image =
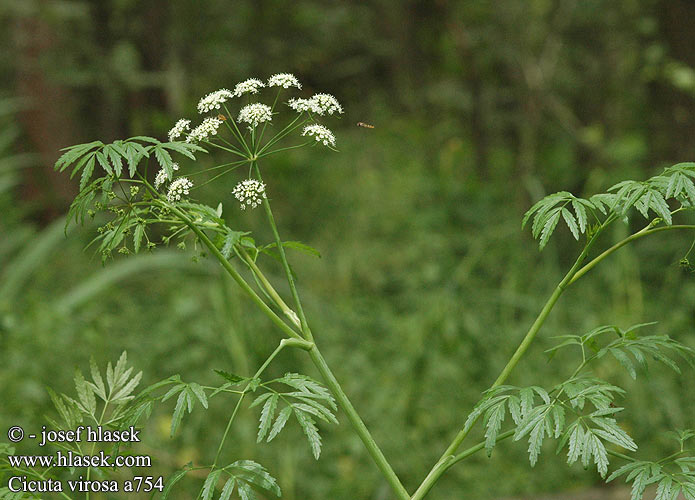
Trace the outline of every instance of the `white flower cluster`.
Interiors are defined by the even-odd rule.
[[[222,104],[232,97],[232,93],[227,89],[221,89],[211,93],[200,99],[197,108],[199,113],[204,113],[209,112],[215,109],[220,109]]]
[[[286,89],[290,87],[295,87],[301,89],[302,87],[298,80],[294,75],[287,73],[279,73],[281,74],[276,74],[270,77],[268,81],[268,87],[282,87]]]
[[[193,187],[193,183],[185,177],[182,177],[177,179],[172,182],[167,193],[167,198],[169,202],[173,203],[182,199],[182,197],[189,194],[189,190]]]
[[[166,181],[171,180],[164,168],[161,168],[157,173],[155,177],[154,184],[155,189],[159,189],[159,187],[163,185]],[[172,163],[172,170],[175,171],[179,170],[179,166],[178,163]]]
[[[216,135],[219,127],[222,123],[222,120],[212,117],[206,117],[202,123],[193,129],[187,137],[186,142],[201,141],[212,135]]]
[[[343,110],[341,106],[335,97],[329,94],[321,93],[316,94],[311,98],[315,105],[317,110],[316,112],[321,115],[327,114],[331,115],[335,112],[342,114]]]
[[[322,143],[327,146],[329,145],[335,147],[335,136],[329,129],[322,125],[318,124],[313,124],[305,127],[302,133],[302,136],[310,136],[315,137],[315,140]]]
[[[317,112],[314,101],[312,99],[296,98],[291,98],[288,103],[289,107],[296,111],[300,113],[306,111]]]
[[[248,179],[238,183],[233,190],[232,193],[240,203],[242,211],[248,207],[253,208],[258,207],[266,197],[265,188],[265,184],[255,179]]]
[[[289,107],[298,112],[303,112],[308,111],[322,116],[326,114],[332,115],[332,114],[336,113],[343,114],[343,109],[335,97],[329,94],[320,93],[315,95],[309,99],[297,98],[299,99],[290,99],[288,103]]]
[[[239,97],[246,93],[250,93],[254,94],[258,93],[259,89],[266,85],[260,80],[255,78],[251,78],[237,84],[234,89],[232,96]]]
[[[190,129],[190,120],[186,119],[179,119],[174,126],[168,133],[169,142],[173,141],[182,135],[182,134]]]
[[[247,123],[252,127],[256,127],[259,123],[272,121],[272,112],[270,106],[258,103],[254,103],[245,106],[241,109],[238,117],[238,121]]]

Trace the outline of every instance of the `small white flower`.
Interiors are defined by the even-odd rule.
[[[276,74],[270,77],[268,81],[268,87],[276,87],[274,86],[282,87],[286,89],[290,87],[295,87],[301,89],[302,87],[298,80],[294,75],[287,73],[279,73],[281,74]]]
[[[186,142],[203,141],[211,135],[216,135],[219,127],[222,123],[222,120],[212,117],[206,117],[202,123],[193,129],[187,137]]]
[[[322,125],[318,124],[313,124],[305,127],[302,133],[302,136],[313,136],[315,140],[322,143],[327,146],[329,145],[335,147],[335,136],[329,129]]]
[[[167,181],[172,179],[167,175],[166,169],[162,168],[157,172],[154,182],[154,186],[156,190]],[[172,163],[172,170],[175,171],[179,170],[179,165],[176,163]]]
[[[198,104],[198,110],[200,114],[212,111],[214,109],[220,109],[222,104],[232,97],[232,93],[227,89],[221,89],[204,96],[206,97],[201,98]]]
[[[310,99],[314,102],[315,108],[315,112],[320,115],[328,114],[331,115],[336,112],[342,115],[343,111],[341,106],[335,97],[329,94],[321,93],[315,95]]]
[[[173,203],[182,199],[182,197],[189,194],[189,190],[192,188],[193,184],[190,180],[184,177],[182,177],[177,179],[172,182],[167,193],[167,198],[169,202]]]
[[[238,121],[247,123],[254,127],[263,122],[268,122],[272,120],[272,114],[270,106],[258,103],[254,103],[245,106],[241,109],[238,117]]]
[[[169,142],[173,141],[182,135],[182,134],[190,129],[190,120],[186,119],[179,119],[174,126],[168,133]]]
[[[318,107],[313,99],[293,98],[288,101],[288,106],[299,113],[308,111],[318,113],[319,111]]]
[[[258,93],[259,89],[265,86],[265,85],[260,79],[251,78],[237,84],[234,89],[232,96],[239,97],[246,93],[250,93],[254,94]]]
[[[259,206],[266,197],[265,188],[265,184],[255,179],[248,179],[238,183],[233,190],[232,193],[241,204],[241,209],[244,210],[248,207],[255,208]]]

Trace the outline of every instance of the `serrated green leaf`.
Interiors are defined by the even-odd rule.
[[[229,500],[233,492],[237,480],[233,477],[227,480],[222,490],[219,500]]]
[[[256,500],[256,497],[253,491],[249,485],[245,483],[240,483],[238,488],[238,492],[241,500]]]
[[[236,480],[252,484],[263,490],[270,492],[279,497],[282,493],[275,479],[259,464],[250,460],[239,460],[224,468],[238,479]]]
[[[321,439],[313,419],[303,412],[295,409],[294,412],[296,417],[306,436],[312,451],[314,457],[317,461],[321,452]]]
[[[268,436],[267,441],[269,442],[275,438],[281,431],[284,427],[289,418],[292,413],[292,407],[288,406],[280,411],[272,427]]]
[[[539,249],[542,250],[547,244],[558,223],[561,213],[558,209],[552,216],[550,216],[544,225],[540,235],[539,245]]]
[[[167,175],[167,178],[171,179],[173,176],[173,161],[169,152],[164,149],[161,145],[154,146],[155,157],[160,166],[164,169]]]
[[[578,200],[574,199],[571,202],[573,209],[574,209],[581,233],[584,233],[586,230],[588,219],[585,205]],[[583,200],[587,203],[591,203],[586,200]]]
[[[575,219],[571,212],[567,208],[562,208],[561,212],[562,216],[575,239],[578,240],[579,238],[579,228]]]
[[[274,395],[274,393],[268,392],[266,392],[256,397],[249,407],[252,408],[258,406],[263,403]]]
[[[610,349],[611,354],[628,372],[633,379],[636,379],[637,376],[636,371],[630,359],[624,352],[619,349]]]
[[[145,232],[145,224],[141,223],[137,223],[135,227],[133,235],[134,245],[134,250],[136,254],[139,253]]]
[[[214,493],[215,487],[219,479],[219,477],[222,471],[220,468],[211,472],[207,477],[202,489],[201,496],[201,500],[211,500]]]
[[[494,447],[496,443],[496,439],[505,417],[505,403],[504,400],[501,404],[489,409],[486,415],[486,421],[487,427],[485,435],[485,447],[488,457],[491,456]]]
[[[171,477],[167,482],[162,492],[161,500],[166,500],[168,497],[174,485],[186,475],[192,465],[193,464],[189,462],[184,468],[174,473]]]
[[[95,162],[95,157],[94,153],[90,153],[90,155],[84,166],[80,180],[79,189],[82,190],[85,188],[91,177],[94,170]]]
[[[231,383],[231,384],[236,385],[249,379],[232,373],[221,370],[216,369],[213,371],[223,378]]]
[[[180,393],[175,406],[174,412],[172,417],[170,435],[172,437],[174,436],[183,418],[186,406],[186,391],[183,389]]]
[[[567,463],[570,465],[577,461],[583,452],[583,446],[585,438],[584,435],[584,431],[580,423],[576,423],[570,427],[571,431],[569,434],[569,438],[568,443],[569,443]]]
[[[195,383],[191,383],[189,386],[191,390],[204,408],[208,410],[208,400],[205,393],[203,389],[199,384]]]
[[[133,397],[131,394],[134,389],[136,388],[140,381],[142,376],[142,372],[143,371],[139,372],[132,378],[125,383],[111,399],[113,403],[118,403],[126,401],[132,399]],[[130,371],[128,369],[128,374]]]
[[[96,400],[93,392],[91,388],[87,383],[80,370],[76,370],[74,377],[75,386],[78,398],[83,407],[90,415],[94,415],[96,408]]]
[[[257,444],[263,440],[270,429],[271,423],[274,417],[279,397],[277,394],[273,394],[270,398],[267,399],[263,407],[259,421],[259,427],[257,437]]]
[[[529,434],[529,444],[528,448],[530,465],[534,467],[540,454],[542,444],[545,434],[546,426],[543,418],[540,418]]]
[[[592,453],[594,457],[594,461],[597,467],[597,469],[602,478],[605,478],[609,462],[608,463],[607,453],[605,447],[598,437],[592,434],[591,445]]]

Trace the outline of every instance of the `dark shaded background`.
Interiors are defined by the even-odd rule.
[[[347,112],[334,128],[341,153],[306,149],[274,160],[267,178],[283,237],[308,243],[321,251],[322,259],[292,255],[309,317],[331,365],[409,489],[414,488],[462,424],[467,412],[498,373],[551,290],[576,255],[578,245],[562,229],[544,252],[519,228],[521,216],[534,200],[559,189],[587,196],[625,178],[645,178],[666,165],[695,158],[694,2],[645,0],[527,1],[244,1],[122,0],[80,1],[0,0],[0,339],[0,430],[16,423],[41,426],[52,409],[44,385],[70,392],[74,367],[86,367],[91,354],[103,365],[126,349],[148,384],[177,372],[186,380],[215,383],[212,367],[250,374],[275,345],[269,326],[210,262],[193,263],[187,252],[164,251],[145,258],[117,259],[103,268],[86,246],[95,227],[77,228],[64,237],[62,217],[77,185],[51,169],[61,147],[97,139],[106,141],[141,134],[162,138],[178,117],[193,116],[200,96],[250,77],[292,71],[312,91],[336,94]],[[553,313],[539,341],[511,381],[518,385],[562,380],[568,364],[560,360],[547,364],[542,354],[552,335],[580,333],[601,324],[659,321],[657,329],[693,346],[694,287],[691,270],[677,265],[692,243],[688,235],[669,234],[625,249],[567,293]],[[260,449],[255,444],[255,412],[246,412],[227,453],[230,458],[253,458],[267,466],[280,481],[286,499],[386,499],[391,494],[344,419],[338,428],[322,428],[326,448],[320,462],[314,462],[297,428]],[[524,443],[504,442],[489,460],[481,454],[452,470],[431,494],[431,499],[483,498],[577,490],[601,483],[597,473],[566,465],[547,445],[535,470],[529,468]],[[633,382],[619,368],[606,365],[600,375],[628,388],[625,423],[647,457],[672,451],[656,429],[695,427],[692,371],[680,378],[659,368]],[[155,456],[157,473],[167,474],[189,460],[210,461],[232,404],[221,400],[187,418],[181,435],[169,440],[167,405],[154,414],[142,448]],[[288,352],[272,370],[280,374],[290,369],[315,374],[303,356]],[[230,212],[237,228],[264,234],[260,215]],[[236,180],[231,178],[214,195],[225,201]],[[200,485],[192,481],[182,484],[181,499]],[[630,228],[616,227],[610,238],[623,238]],[[373,131],[356,127],[357,120],[375,124]]]

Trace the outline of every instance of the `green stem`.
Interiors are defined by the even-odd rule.
[[[240,407],[243,400],[252,383],[248,383],[243,390],[231,415],[218,448],[212,465],[213,471],[217,464],[229,432],[235,417]],[[283,350],[286,345],[283,340],[270,355],[256,372],[252,378],[253,379],[257,379],[264,371],[278,354]]]
[[[301,339],[290,339],[284,338],[256,372],[251,379],[257,379],[265,370],[279,353],[286,347],[296,347],[306,350],[310,350],[314,345]],[[223,448],[236,415],[246,394],[247,394],[251,386],[249,382],[241,393],[237,402],[229,419],[222,438],[219,445],[212,465],[210,468],[211,473],[216,467],[218,462]],[[202,488],[197,497],[199,499],[202,494]]]
[[[262,158],[269,156],[276,153],[299,148],[307,146],[311,144],[316,141],[308,141],[306,142],[298,145],[286,147],[270,151],[266,153],[264,153],[258,156],[259,159]]]
[[[579,269],[596,239],[607,224],[605,222],[587,243],[571,268],[556,287],[527,333],[506,365],[491,387],[492,389],[503,384],[511,373],[530,346],[552,310],[555,304]],[[472,425],[467,428],[462,428],[437,462],[413,496],[411,500],[422,500],[440,477],[449,468],[448,463],[468,434],[473,427]]]
[[[410,496],[385,457],[357,412],[330,369],[318,348],[314,344],[314,348],[309,351],[310,356],[325,382],[342,408],[348,419],[396,495],[402,500],[409,500]],[[275,222],[269,202],[265,198],[264,203],[267,217],[273,232],[285,272],[300,319],[302,330],[306,337],[313,342],[313,336],[308,326],[294,281]],[[257,177],[262,181],[257,162],[254,162]]]
[[[635,459],[627,455],[617,452],[609,450],[607,450],[607,454],[630,462],[634,462],[636,460]]]
[[[376,443],[362,420],[330,369],[318,348],[315,346],[309,352],[310,357],[320,373],[326,384],[333,394],[353,427],[367,449],[370,455],[382,473],[394,492],[400,500],[409,500],[410,496],[389,463]]]
[[[286,276],[297,312],[299,317],[301,328],[305,337],[309,340],[313,340],[300,300],[293,277],[275,221],[268,199],[264,197],[263,204],[267,218],[272,230],[274,237]],[[257,161],[253,163],[259,181],[263,182]]]
[[[664,226],[652,229],[650,224],[641,230],[622,240],[611,247],[592,260],[579,270],[575,274],[568,284],[570,285],[580,278],[603,260],[622,247],[635,240],[662,231],[682,229],[695,229],[695,225],[676,225]]]
[[[481,450],[485,447],[485,441],[483,441],[478,444],[474,446],[469,448],[462,452],[454,456],[450,461],[449,466],[451,466],[458,462],[467,458],[477,452]],[[514,435],[517,430],[513,429],[500,434],[496,437],[496,443],[506,439]]]
[[[457,463],[465,459],[481,450],[485,447],[485,440],[475,445],[456,455],[446,455],[442,456],[425,478],[412,497],[413,500],[417,498],[423,498],[446,471]],[[514,435],[515,430],[509,430],[497,436],[496,443],[508,438]]]
[[[237,151],[221,145],[210,141],[211,140],[204,140],[205,143],[217,148],[240,156],[244,158],[248,158],[242,154],[238,153]]]
[[[241,256],[246,262],[257,277],[270,296],[280,308],[283,312],[296,326],[301,328],[301,325],[296,314],[284,301],[279,295],[272,285],[248,254],[240,247],[237,248]]]
[[[166,205],[169,210],[182,220],[198,237],[202,243],[206,245],[228,273],[252,300],[264,313],[267,317],[287,335],[291,337],[303,340],[301,336],[294,330],[290,327],[261,299],[212,242],[187,216],[173,205]]]
[[[235,136],[247,153],[250,158],[252,155],[251,150],[250,150],[239,129],[234,119],[226,105],[227,104],[222,104],[227,114],[227,120],[224,120],[225,125],[230,131]],[[228,125],[230,121],[234,125],[234,129]]]
[[[297,125],[294,125],[302,118],[302,114],[300,114],[282,130],[272,138],[259,150],[257,154],[260,155],[264,153],[267,149],[271,147],[289,134],[294,130],[302,125],[308,120],[306,119]]]

